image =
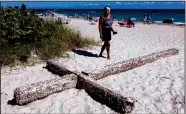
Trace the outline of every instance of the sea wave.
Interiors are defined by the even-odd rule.
[[[131,18],[132,21],[136,20],[136,18]]]
[[[90,13],[96,13],[96,11],[90,11]]]
[[[178,25],[181,24],[186,24],[182,22],[173,22],[173,23]]]

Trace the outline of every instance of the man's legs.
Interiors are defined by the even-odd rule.
[[[101,57],[103,57],[103,54],[102,56],[104,49],[105,51],[106,46],[106,42],[104,42],[104,44],[101,49],[101,51],[99,55]]]
[[[110,59],[110,41],[105,41],[103,47],[102,45],[101,51],[99,55],[99,57],[103,57],[103,55],[102,55],[104,50],[105,50],[106,47],[107,55],[107,59]]]
[[[107,55],[107,59],[110,59],[110,41],[106,41],[106,47]]]

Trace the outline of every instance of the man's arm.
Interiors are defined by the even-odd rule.
[[[113,23],[113,19],[111,14],[110,13],[110,17]],[[113,28],[114,27],[111,27],[111,31],[114,32],[115,32]]]

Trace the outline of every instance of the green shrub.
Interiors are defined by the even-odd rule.
[[[164,18],[163,23],[173,23],[172,19],[165,19]]]
[[[30,58],[31,52],[35,51],[33,52],[38,55],[39,58],[43,60],[47,60],[56,57],[60,57],[68,50],[70,50],[74,48],[78,48],[91,45],[97,45],[98,43],[93,40],[90,40],[90,38],[83,37],[80,33],[80,32],[70,28],[59,22],[47,22],[34,15],[35,10],[33,9],[29,11],[30,10],[27,10],[25,5],[23,4],[21,8],[16,7],[2,8],[0,9],[1,21],[1,28],[0,35],[1,33],[0,42],[0,53],[3,64],[4,65],[14,65],[23,63],[27,62],[28,58]]]

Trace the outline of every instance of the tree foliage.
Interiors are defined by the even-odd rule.
[[[38,40],[40,38],[47,35],[46,31],[44,35],[43,32],[41,32],[43,29],[42,23],[44,23],[43,21],[36,16],[34,16],[34,9],[33,9],[29,12],[24,4],[22,4],[21,9],[20,9],[16,7],[11,7],[3,9],[2,8],[0,12],[1,18],[1,38],[8,41],[10,44],[14,44],[16,42],[21,42],[25,41],[34,42]]]
[[[45,60],[50,59],[55,57],[59,57],[66,51],[73,48],[77,47],[81,47],[89,45],[95,44],[95,42],[91,40],[83,39],[86,38],[81,36],[80,37],[79,32],[75,32],[71,29],[59,22],[47,22],[43,20],[35,15],[35,10],[33,9],[29,9],[29,11],[23,3],[20,8],[16,6],[17,7],[0,8],[0,24],[1,28],[0,33],[0,59],[2,59],[4,65],[17,64],[18,61],[18,63],[27,62],[28,58],[31,57],[31,52],[35,51],[34,52],[40,59]]]
[[[173,22],[173,20],[171,19],[165,19],[164,18],[163,23],[167,23],[172,24]]]

